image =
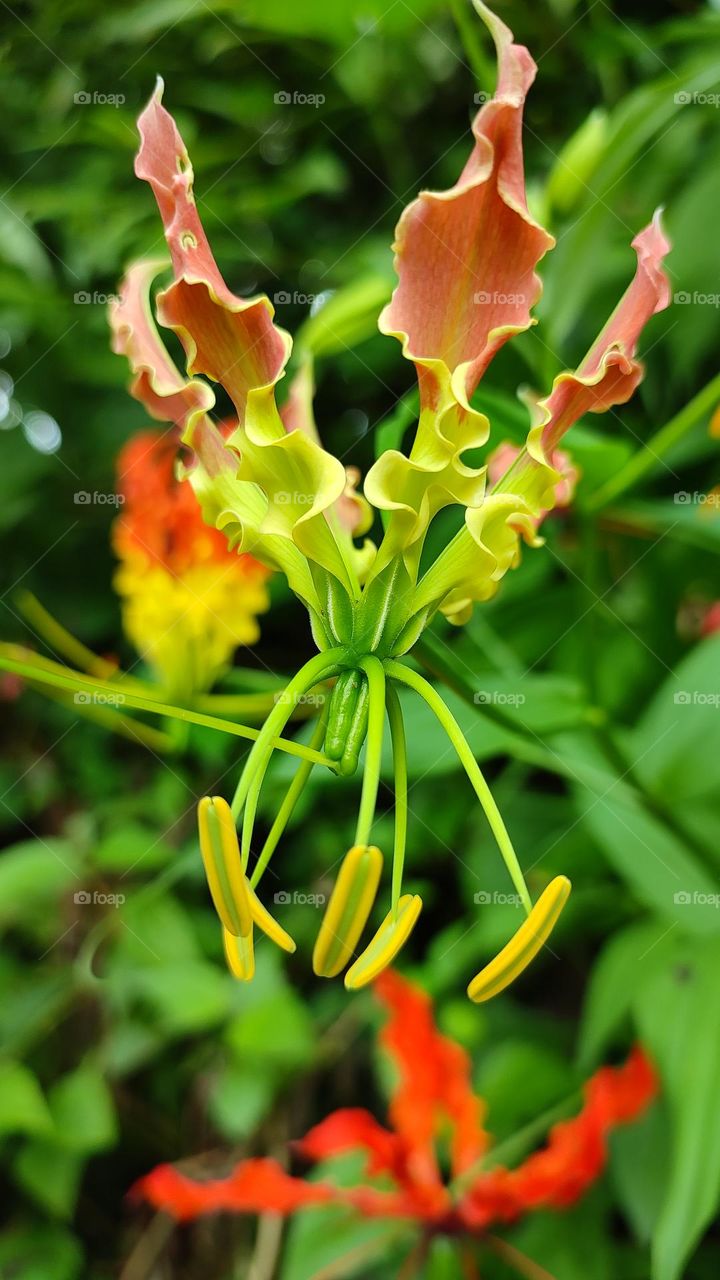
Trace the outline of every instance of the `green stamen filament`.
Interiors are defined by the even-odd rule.
[[[247,868],[256,808],[262,781],[273,751],[273,739],[280,733],[291,716],[297,700],[317,683],[337,673],[339,667],[345,660],[346,650],[339,648],[316,655],[301,668],[289,683],[265,722],[249,755],[239,781],[231,806],[233,815],[236,821],[245,803],[241,849],[243,869]]]
[[[533,907],[518,859],[511,840],[491,792],[459,725],[439,694],[422,676],[400,663],[392,660],[386,663],[387,676],[411,688],[421,696],[434,713],[447,734],[466,772],[486,816],[516,890],[528,915]]]
[[[385,708],[385,692],[386,684],[384,667],[380,659],[370,656],[361,660],[360,667],[367,677],[369,693],[369,704],[366,755],[361,797],[354,845],[368,845],[375,812],[380,776]]]
[[[256,888],[271,858],[288,823],[313,767],[312,760],[305,760],[300,763],[276,816],[253,871],[250,881],[251,887]],[[326,702],[310,741],[311,748],[318,748],[325,735],[328,711],[328,703]]]
[[[393,758],[395,805],[395,816],[392,879],[392,918],[397,919],[402,883],[407,833],[408,811],[408,786],[406,738],[400,702],[395,688],[388,683],[386,694],[386,703],[391,735]]]

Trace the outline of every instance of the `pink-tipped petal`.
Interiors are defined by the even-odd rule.
[[[528,441],[529,450],[536,457],[538,448],[548,457],[568,429],[587,412],[603,412],[614,405],[627,403],[642,379],[645,367],[634,356],[641,333],[652,315],[666,308],[670,301],[670,285],[663,267],[663,261],[671,246],[662,229],[660,210],[631,243],[637,255],[636,273],[632,282],[575,373],[564,372],[556,378],[550,395],[539,403],[539,420]]]
[[[396,233],[396,269],[400,280],[392,299],[381,315],[380,329],[401,339],[404,354],[416,363],[423,404],[433,404],[440,398],[443,375],[450,372],[455,396],[461,404],[471,394],[496,351],[513,334],[527,329],[531,323],[530,310],[542,292],[535,265],[555,241],[528,213],[525,194],[521,132],[524,101],[537,67],[525,46],[514,44],[511,31],[478,0],[475,5],[491,32],[496,45],[499,69],[496,95],[481,107],[473,124],[474,148],[455,186],[444,192],[423,192],[402,214]]]
[[[110,304],[109,313],[113,352],[127,357],[133,376],[129,392],[144,405],[151,417],[162,422],[172,423],[183,433],[191,421],[212,407],[214,399],[211,389],[199,379],[187,380],[176,367],[160,338],[150,309],[150,291],[153,280],[167,266],[167,262],[146,260],[135,263],[128,270],[121,284],[119,296]]]
[[[138,121],[141,143],[135,166],[136,175],[150,183],[160,209],[176,281],[158,297],[158,314],[161,322],[176,331],[185,349],[190,373],[203,373],[223,385],[234,402],[241,422],[244,417],[249,396],[256,392],[265,401],[282,373],[290,351],[290,337],[273,324],[273,308],[267,297],[240,299],[228,289],[216,264],[203,229],[193,195],[193,171],[185,145],[171,115],[162,105],[162,81]]]

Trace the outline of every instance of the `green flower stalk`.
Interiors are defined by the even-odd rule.
[[[172,261],[172,277],[153,300],[158,322],[176,335],[185,352],[186,373],[175,368],[153,319],[152,282],[164,265],[141,263],[130,269],[111,314],[115,348],[131,362],[133,393],[155,418],[174,427],[189,456],[186,473],[207,524],[222,532],[231,548],[282,574],[307,611],[318,653],[297,672],[275,704],[251,749],[229,808],[217,798],[200,803],[200,833],[211,890],[221,918],[230,968],[241,979],[253,976],[252,929],[255,924],[288,950],[294,944],[260,905],[255,889],[275,853],[314,761],[305,757],[253,866],[255,817],[264,776],[292,710],[317,684],[332,685],[312,748],[341,776],[354,773],[364,747],[364,768],[355,842],[342,864],[315,947],[314,970],[326,978],[343,971],[350,989],[368,984],[393,960],[413,929],[422,906],[418,896],[402,892],[407,840],[407,745],[398,690],[403,688],[424,699],[449,737],[482,808],[527,916],[513,940],[468,987],[472,1000],[485,1000],[512,981],[544,943],[569,893],[569,881],[557,876],[533,906],[516,852],[483,774],[442,696],[407,663],[415,643],[439,612],[461,626],[519,561],[522,542],[537,548],[539,520],[556,503],[558,444],[579,417],[628,401],[644,372],[634,353],[645,322],[670,301],[662,261],[669,247],[657,216],[633,241],[638,263],[632,282],[577,370],[559,374],[548,394],[527,398],[530,417],[526,446],[491,486],[485,466],[469,465],[467,455],[490,441],[491,423],[471,401],[480,379],[500,346],[535,323],[530,315],[542,289],[535,267],[555,241],[527,210],[521,140],[523,105],[536,69],[528,51],[483,3],[474,2],[496,45],[498,88],[474,118],[472,148],[457,183],[447,191],[421,193],[401,215],[394,246],[398,286],[379,318],[380,330],[398,340],[418,379],[419,415],[409,453],[385,450],[369,470],[362,495],[356,493],[357,475],[323,447],[314,422],[312,355],[307,344],[282,409],[275,399],[293,345],[265,296],[242,298],[230,292],[212,255],[193,196],[193,168],[174,120],[162,104],[161,82],[139,121],[141,143],[135,171],[155,192]],[[369,944],[357,953],[380,886],[383,858],[372,837],[386,723],[390,730],[394,762],[395,830],[389,910]],[[454,505],[463,513],[462,528],[429,564],[423,554],[429,528],[439,512]],[[215,382],[231,397],[238,423],[229,433],[212,418]]]

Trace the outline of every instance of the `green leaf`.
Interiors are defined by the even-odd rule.
[[[296,1069],[306,1065],[312,1059],[313,1045],[313,1030],[311,1017],[302,1003],[289,988],[271,996],[241,1014],[228,1028],[227,1041],[240,1062],[252,1061],[262,1070],[267,1064],[288,1070]]]
[[[17,1133],[36,1134],[52,1131],[52,1121],[48,1107],[38,1081],[31,1071],[20,1063],[8,1060],[0,1062],[0,1134]]]
[[[653,1240],[653,1280],[675,1280],[683,1274],[685,1264],[705,1229],[715,1217],[720,1196],[720,1109],[717,1104],[720,1075],[720,939],[708,941],[679,942],[670,962],[639,988],[634,1008],[643,1039],[659,1069],[671,1114],[673,1135],[669,1185]]]
[[[15,1225],[0,1236],[0,1274],[3,1278],[20,1277],[24,1280],[79,1280],[83,1270],[82,1250],[74,1236],[63,1227],[44,1221],[40,1230],[38,1223],[34,1221],[20,1225]]]
[[[720,635],[714,635],[697,645],[660,687],[637,727],[634,748],[638,760],[637,773],[653,792],[680,805],[691,804],[700,797],[717,795],[717,760],[720,755]]]
[[[77,855],[69,841],[58,839],[28,840],[12,846],[4,851],[0,864],[0,927],[13,923],[31,921],[36,914],[46,908],[72,886],[80,887],[80,883],[75,867]]]
[[[630,1126],[618,1128],[612,1135],[610,1142],[610,1179],[620,1204],[631,1223],[636,1237],[644,1247],[648,1244],[658,1218],[667,1187],[668,1175],[672,1160],[669,1119],[666,1107],[656,1104]]]
[[[110,1090],[99,1071],[90,1064],[85,1064],[60,1079],[50,1091],[48,1098],[58,1140],[68,1150],[85,1155],[111,1147],[117,1139],[117,1126],[114,1103]]]
[[[100,870],[112,873],[134,873],[144,875],[165,865],[172,855],[171,849],[158,835],[156,830],[133,823],[128,823],[117,827],[106,835],[95,848],[93,858],[95,864]]]
[[[70,1218],[75,1208],[85,1157],[76,1152],[70,1151],[50,1141],[34,1140],[25,1145],[18,1154],[13,1164],[13,1173],[20,1186],[43,1208],[53,1216],[65,1219]]]
[[[236,1141],[247,1138],[255,1131],[271,1106],[273,1097],[273,1078],[266,1072],[259,1072],[248,1065],[230,1063],[225,1065],[213,1081],[208,1097],[208,1109],[210,1116],[222,1134],[229,1140]]]
[[[668,923],[679,924],[685,933],[714,934],[718,929],[717,887],[711,875],[678,836],[647,808],[635,790],[616,774],[608,781],[608,761],[590,744],[577,738],[571,760],[574,772],[583,784],[577,789],[578,815],[586,831],[592,835],[608,861],[642,902],[656,910]]]
[[[604,947],[594,965],[586,993],[580,1032],[578,1053],[580,1067],[586,1074],[603,1058],[619,1027],[630,1013],[638,984],[646,974],[661,966],[676,944],[673,933],[664,922],[650,921],[633,925],[615,934]]]
[[[130,978],[130,985],[153,1012],[160,1032],[168,1036],[196,1033],[217,1025],[225,1019],[230,1006],[231,982],[227,974],[214,964],[187,960],[174,965],[164,965],[135,972]]]

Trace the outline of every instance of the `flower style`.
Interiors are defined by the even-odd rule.
[[[269,607],[266,583],[269,571],[251,556],[230,553],[224,536],[204,522],[191,488],[176,476],[177,448],[172,434],[149,430],[136,433],[123,448],[117,460],[118,488],[126,500],[113,528],[113,547],[121,563],[114,582],[123,603],[123,627],[138,651],[147,659],[173,697],[208,690],[229,661],[237,646],[254,644],[259,635],[257,615]]]
[[[397,1080],[389,1102],[389,1127],[382,1126],[369,1111],[356,1107],[331,1113],[293,1146],[298,1155],[311,1162],[325,1161],[357,1149],[366,1156],[365,1181],[361,1186],[339,1187],[332,1182],[332,1165],[323,1170],[322,1180],[309,1182],[288,1173],[275,1159],[245,1159],[225,1178],[202,1182],[189,1178],[170,1165],[159,1166],[135,1185],[135,1193],[182,1222],[213,1212],[292,1214],[302,1209],[332,1204],[349,1206],[365,1217],[409,1220],[424,1236],[442,1234],[483,1244],[490,1228],[513,1222],[536,1209],[560,1210],[576,1202],[604,1171],[611,1130],[636,1119],[657,1095],[656,1073],[641,1048],[635,1046],[623,1067],[603,1067],[585,1084],[583,1105],[575,1116],[553,1126],[544,1145],[511,1170],[497,1161],[484,1125],[486,1105],[471,1090],[471,1065],[463,1048],[437,1030],[428,996],[391,969],[376,981],[375,993],[389,1015],[379,1039],[395,1064]],[[441,1133],[449,1134],[449,1179],[443,1179],[436,1142]]]
[[[408,455],[389,449],[370,468],[361,498],[343,464],[322,447],[312,416],[312,365],[303,358],[281,410],[275,396],[292,348],[290,336],[275,325],[268,297],[239,298],[226,286],[205,236],[193,195],[193,171],[185,146],[158,88],[139,120],[141,143],[135,168],[156,196],[172,261],[172,280],[155,298],[158,321],[175,333],[186,354],[187,377],[176,368],[162,344],[150,307],[151,284],[162,264],[147,262],[132,266],[112,316],[115,349],[128,357],[133,373],[132,392],[156,419],[174,424],[192,457],[187,476],[209,526],[222,533],[231,549],[283,574],[308,613],[318,653],[298,671],[268,717],[248,758],[230,806],[233,824],[243,818],[240,843],[226,830],[221,844],[207,835],[208,813],[223,809],[220,796],[200,813],[201,838],[209,852],[209,872],[226,894],[255,892],[312,765],[304,760],[248,877],[258,796],[275,745],[297,701],[318,683],[333,685],[314,740],[336,772],[350,776],[367,744],[355,843],[343,862],[315,947],[314,971],[328,978],[347,968],[345,984],[354,989],[372,981],[393,960],[414,926],[422,906],[419,897],[401,891],[407,829],[406,745],[398,686],[408,687],[426,701],[448,733],[484,811],[528,917],[514,939],[469,985],[470,997],[480,1001],[503,989],[541,948],[568,895],[570,884],[562,875],[549,884],[534,907],[507,830],[463,734],[438,692],[403,659],[438,612],[459,625],[496,592],[503,575],[519,561],[522,541],[539,547],[538,523],[563,497],[561,439],[581,416],[627,402],[644,374],[635,350],[645,323],[670,300],[662,261],[669,247],[658,217],[635,237],[636,276],[577,370],[560,373],[548,395],[531,398],[527,444],[501,473],[468,464],[466,453],[490,441],[490,421],[472,402],[473,393],[496,352],[509,338],[528,329],[541,288],[536,265],[555,242],[527,210],[521,136],[524,100],[536,72],[531,56],[481,0],[474,2],[497,47],[498,89],[475,116],[471,154],[456,184],[444,192],[424,192],[403,212],[394,241],[398,284],[378,323],[416,367],[420,398],[419,422]],[[386,714],[395,762],[395,834],[390,908],[370,943],[357,954],[379,885],[384,858],[371,840]],[[252,973],[252,930],[259,912],[241,912],[222,915],[230,967],[241,978]],[[461,529],[429,565],[421,559],[427,533],[436,514],[452,504],[465,513]],[[212,383],[219,383],[234,404],[237,422],[228,436],[214,420]],[[385,523],[377,545],[365,537],[374,513]]]

